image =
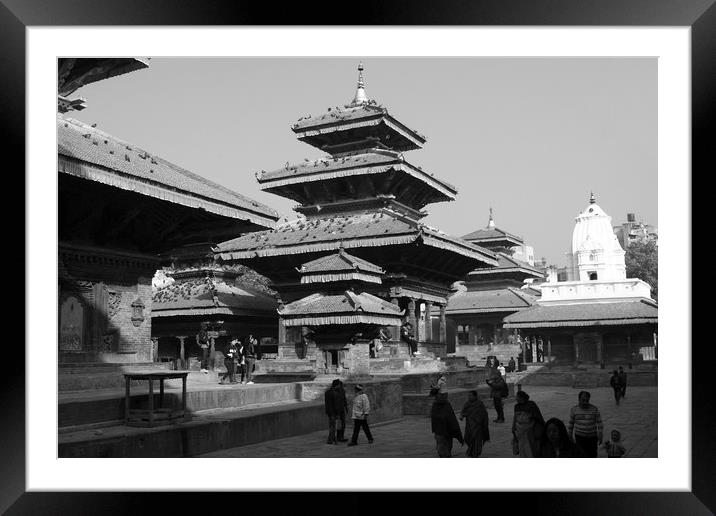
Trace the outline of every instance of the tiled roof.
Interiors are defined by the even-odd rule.
[[[211,212],[238,219],[248,219],[265,227],[272,227],[278,216],[275,210],[175,165],[133,145],[79,121],[57,115],[58,153],[60,157],[59,171],[181,204],[205,209]]]
[[[449,298],[446,310],[448,314],[484,313],[516,311],[525,309],[535,304],[536,298],[516,288],[508,287],[502,289],[475,291],[462,291],[455,294]]]
[[[382,173],[391,170],[400,171],[412,176],[438,190],[451,200],[458,193],[454,186],[423,171],[421,167],[415,166],[405,161],[400,152],[381,150],[371,150],[373,151],[341,157],[331,157],[315,160],[309,160],[269,172],[263,171],[257,175],[258,182],[265,185],[262,189],[268,189],[287,184],[333,179],[337,177]]]
[[[422,238],[422,244],[451,251],[491,265],[497,265],[494,253],[465,241],[448,235],[438,230],[412,220],[404,218],[387,210],[383,210],[376,212],[364,212],[360,214],[338,215],[323,219],[299,219],[280,225],[274,229],[252,233],[219,244],[216,250],[222,260],[238,260],[258,257],[294,254],[333,250],[337,251],[341,246],[346,249],[370,246],[383,246],[413,243]]]
[[[527,276],[531,276],[539,278],[545,278],[545,273],[525,262],[516,259],[501,252],[497,253],[498,262],[498,266],[493,268],[478,269],[468,274],[471,276],[476,276],[485,277],[502,274],[508,272],[523,272]]]
[[[304,273],[330,272],[337,271],[362,271],[380,274],[384,272],[382,268],[366,260],[354,256],[341,249],[338,253],[325,256],[308,262],[302,265],[299,272]]]
[[[521,237],[511,234],[498,228],[484,228],[465,235],[462,238],[466,240],[495,240],[503,238],[508,239],[513,239],[523,243],[523,240]]]
[[[264,315],[268,312],[273,316],[277,307],[277,302],[272,296],[245,287],[241,287],[218,280],[209,280],[202,278],[195,278],[184,281],[177,281],[161,288],[154,293],[152,303],[152,317],[183,315],[181,314],[193,315],[192,311],[201,310],[205,313],[214,313],[255,312],[259,315]]]
[[[293,126],[294,132],[300,132],[319,127],[342,124],[352,121],[356,121],[374,118],[387,118],[395,123],[399,123],[389,114],[387,109],[374,103],[369,103],[356,106],[348,105],[331,108],[325,113],[321,115],[304,117],[298,120]],[[403,126],[413,137],[425,142],[425,137],[417,131]]]
[[[644,299],[633,301],[598,302],[550,305],[536,305],[531,308],[511,315],[505,318],[504,322],[506,328],[529,328],[575,326],[603,326],[637,324],[656,324],[658,320],[658,308],[655,302]]]
[[[339,294],[328,294],[316,293],[288,304],[278,311],[283,316],[288,316],[304,314],[347,313],[360,312],[387,315],[400,315],[404,312],[397,306],[387,301],[367,293],[355,293],[351,291],[346,291]]]

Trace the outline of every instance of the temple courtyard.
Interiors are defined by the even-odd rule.
[[[349,447],[344,443],[337,445],[326,445],[327,429],[297,436],[227,449],[205,454],[200,457],[241,458],[281,457],[286,458],[399,458],[403,457],[430,458],[436,457],[434,440],[430,430],[430,418],[423,416],[405,416],[405,417],[371,425],[375,443],[369,445],[362,431],[359,437],[358,446]],[[627,394],[619,406],[615,405],[612,388],[590,388],[591,402],[599,408],[604,422],[605,441],[613,428],[619,429],[629,458],[658,458],[657,403],[657,386],[628,387]],[[537,404],[546,420],[552,417],[559,417],[567,424],[571,407],[577,403],[578,388],[560,387],[525,386],[525,390]],[[490,423],[490,442],[486,443],[482,457],[489,458],[514,458],[511,452],[511,426],[514,400],[511,396],[505,403],[506,423]],[[455,441],[453,448],[453,457],[464,457],[465,449]],[[352,422],[346,428],[346,437],[350,437]],[[495,416],[494,409],[488,408],[491,421]],[[606,457],[604,450],[600,450],[600,457]]]

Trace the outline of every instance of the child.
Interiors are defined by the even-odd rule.
[[[607,458],[620,458],[627,452],[621,442],[621,435],[619,431],[614,428],[611,432],[611,441],[606,441],[603,445],[607,453]]]

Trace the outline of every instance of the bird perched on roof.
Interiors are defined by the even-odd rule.
[[[93,128],[97,127],[97,123],[93,123],[95,124],[91,124],[92,129]]]

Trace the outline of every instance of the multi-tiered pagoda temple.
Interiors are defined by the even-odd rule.
[[[297,201],[295,209],[302,217],[267,231],[261,231],[219,244],[215,250],[219,261],[242,263],[271,279],[283,302],[290,303],[318,291],[316,283],[302,283],[298,270],[300,265],[344,249],[352,255],[376,265],[385,272],[380,283],[366,282],[366,292],[392,302],[404,311],[406,321],[411,323],[424,356],[445,355],[446,331],[445,312],[451,284],[472,270],[498,265],[494,253],[421,223],[427,204],[454,200],[457,192],[454,187],[405,160],[403,152],[421,148],[426,138],[393,117],[386,108],[367,98],[364,87],[361,64],[356,94],[352,102],[341,107],[331,108],[323,115],[301,119],[292,127],[298,139],[328,153],[325,158],[293,165],[287,164],[278,170],[256,174],[263,190]],[[295,349],[306,329],[288,326],[279,318],[279,359],[297,359]],[[400,334],[399,327],[387,328],[396,345]],[[402,343],[396,350],[407,357],[407,343]]]

